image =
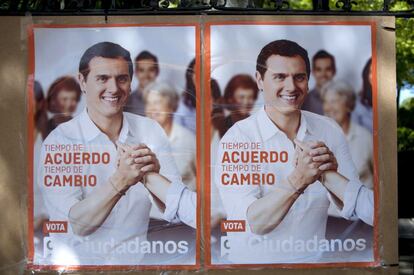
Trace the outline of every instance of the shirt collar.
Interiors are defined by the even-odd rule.
[[[123,113],[123,121],[122,126],[118,140],[122,143],[125,143],[128,137],[129,136],[133,136],[132,133],[132,131],[130,129],[130,123],[129,125],[128,120],[125,113],[124,115]]]
[[[264,142],[280,132],[282,132],[273,122],[267,114],[263,106],[258,112],[258,120],[259,130],[261,135],[263,139]],[[305,114],[302,110],[301,112],[300,125],[297,134],[297,139],[302,140],[304,139],[306,134],[311,134],[311,131],[308,125],[307,119]]]
[[[310,134],[310,133],[306,117],[304,113],[304,112],[301,111],[300,125],[298,131],[297,136],[296,138],[301,141],[303,141],[305,138],[306,134]]]
[[[80,126],[84,137],[88,142],[92,140],[101,134],[104,134],[95,124],[91,119],[89,115],[88,116],[87,108],[85,108],[80,115]],[[119,136],[118,140],[123,143],[125,143],[127,139],[128,136],[132,136],[132,132],[130,130],[130,126],[127,119],[125,114],[123,114],[123,121],[121,130]]]

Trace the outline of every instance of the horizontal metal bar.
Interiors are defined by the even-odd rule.
[[[389,11],[393,0],[382,0],[382,10],[370,11],[358,11],[353,9],[358,7],[358,3],[354,0],[336,0],[335,3],[337,10],[330,10],[329,4],[330,0],[312,0],[312,10],[303,10],[291,9],[291,5],[295,0],[271,0],[275,7],[267,9],[255,7],[255,2],[251,0],[240,2],[238,7],[227,7],[227,0],[212,0],[208,1],[204,0],[193,1],[187,0],[137,0],[133,1],[129,0],[102,0],[98,1],[84,0],[4,0],[0,0],[0,16],[11,15],[21,16],[29,13],[34,16],[43,16],[48,15],[52,16],[83,15],[154,15],[175,14],[179,15],[186,14],[198,15],[203,14],[211,14],[224,15],[233,14],[237,15],[252,14],[257,15],[261,14],[266,15],[316,15],[339,16],[385,16],[408,17],[414,17],[414,0],[405,0],[406,4],[412,9],[410,10]],[[100,5],[105,8],[99,9],[94,9]],[[174,5],[178,6],[174,8],[165,8]]]
[[[289,16],[300,15],[339,16],[393,16],[401,18],[414,18],[414,11],[400,11],[396,12],[384,11],[323,11],[301,10],[281,10],[277,11],[273,10],[256,9],[246,10],[235,9],[221,10],[201,10],[192,8],[188,9],[160,9],[156,10],[148,9],[132,9],[86,10],[75,10],[53,11],[8,11],[0,10],[0,16],[23,16],[27,15],[36,16],[103,16],[113,16],[138,15],[142,16],[147,15],[151,16],[156,15],[276,15],[285,15]]]

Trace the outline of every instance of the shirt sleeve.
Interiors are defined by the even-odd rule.
[[[372,226],[374,213],[373,212],[374,208],[374,204],[373,191],[363,185],[358,181],[351,181],[347,185],[344,198],[344,205],[340,213],[344,218],[350,219],[353,217],[357,217],[366,223]]]
[[[164,219],[171,222],[176,222],[181,221],[192,227],[196,228],[196,210],[197,206],[196,197],[196,193],[191,191],[183,184],[182,179],[172,154],[172,151],[167,137],[163,129],[158,124],[154,123],[154,131],[155,135],[152,136],[157,143],[152,143],[152,150],[156,155],[160,164],[160,174],[166,177],[171,183],[168,191],[167,192],[167,196],[165,204]]]
[[[181,182],[182,184],[182,179],[179,171],[175,162],[169,141],[164,131],[158,124],[159,123],[154,122],[151,126],[153,131],[151,137],[148,141],[148,145],[155,154],[159,162],[160,166],[160,174],[167,178],[171,182]]]
[[[55,129],[42,144],[40,157],[37,164],[38,174],[37,183],[44,199],[46,210],[48,212],[50,221],[69,221],[69,212],[72,206],[81,200],[83,195],[81,187],[58,185],[54,186],[53,184],[57,176],[61,181],[64,176],[71,176],[71,173],[49,173],[48,168],[52,166],[57,168],[61,165],[52,164],[48,161],[48,157],[53,157],[53,154],[58,152],[50,152],[46,150],[46,145],[52,145],[67,144],[64,137],[59,134],[59,129]]]
[[[220,140],[217,152],[216,163],[212,163],[212,167],[215,171],[214,176],[214,183],[217,187],[226,212],[228,220],[244,220],[246,223],[246,230],[250,230],[250,226],[247,217],[247,211],[252,203],[261,197],[261,189],[256,185],[247,185],[230,184],[232,178],[240,179],[241,174],[247,174],[252,172],[251,165],[250,163],[230,163],[228,166],[224,160],[225,154],[230,154],[233,152],[240,152],[244,149],[225,149],[225,146],[229,144],[240,144],[244,142],[249,142],[249,139],[238,128],[237,124],[230,128],[224,137]],[[243,169],[243,171],[233,171],[229,172],[227,168],[231,166],[233,167],[238,164],[243,164],[247,169]]]
[[[196,229],[196,216],[197,202],[196,193],[190,190],[183,184],[179,182],[173,182],[168,189],[166,199],[166,207],[163,218],[167,221],[172,222],[176,222],[181,221],[190,226]]]
[[[342,130],[338,127],[336,131],[331,131],[337,133],[333,138],[334,143],[332,152],[333,151],[338,163],[338,172],[350,180],[349,181],[345,190],[343,205],[340,215],[346,219],[354,219],[358,218],[369,224],[372,224],[373,218],[373,197],[369,195],[368,189],[360,182],[359,177],[351,156],[348,144]],[[330,195],[329,197],[332,203],[333,200]]]

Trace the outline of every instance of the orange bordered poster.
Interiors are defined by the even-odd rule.
[[[199,264],[199,236],[198,229],[199,180],[197,166],[199,159],[199,99],[200,31],[197,24],[98,24],[94,25],[32,25],[29,30],[30,54],[30,77],[28,93],[29,149],[29,269],[78,270],[190,269],[196,269]]]
[[[379,262],[377,223],[378,208],[377,131],[376,22],[372,21],[293,20],[273,21],[224,20],[208,21],[205,32],[206,91],[206,128],[208,140],[206,147],[207,161],[210,169],[206,170],[207,190],[206,260],[208,268],[293,267],[377,266]]]

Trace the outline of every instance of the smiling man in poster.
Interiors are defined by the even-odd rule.
[[[143,264],[143,257],[150,253],[185,254],[190,250],[186,241],[147,242],[147,234],[151,204],[159,206],[167,222],[180,220],[186,223],[195,224],[195,211],[183,208],[179,200],[185,188],[171,154],[169,142],[162,128],[154,121],[144,117],[124,112],[123,108],[131,91],[131,82],[133,71],[130,53],[119,45],[111,42],[101,42],[92,46],[85,51],[79,63],[79,81],[86,100],[86,107],[82,113],[53,130],[43,144],[40,158],[38,184],[44,197],[50,220],[44,227],[44,232],[49,233],[53,246],[49,261],[55,265],[132,265]],[[168,190],[161,200],[149,192],[145,186],[154,182],[167,186]]]
[[[349,240],[327,240],[325,236],[328,208],[331,202],[337,206],[342,217],[346,219],[360,219],[369,225],[373,225],[373,193],[361,184],[351,158],[345,137],[338,125],[332,120],[316,114],[300,110],[309,89],[310,64],[307,51],[295,42],[287,40],[276,40],[263,47],[257,58],[256,69],[256,81],[264,99],[264,106],[261,110],[231,127],[220,141],[215,169],[215,183],[219,190],[227,215],[227,227],[231,222],[240,223],[241,229],[227,231],[226,243],[222,243],[222,256],[224,248],[231,263],[255,264],[260,263],[307,263],[320,262],[322,253],[332,251],[360,251],[366,248],[365,239]]]

